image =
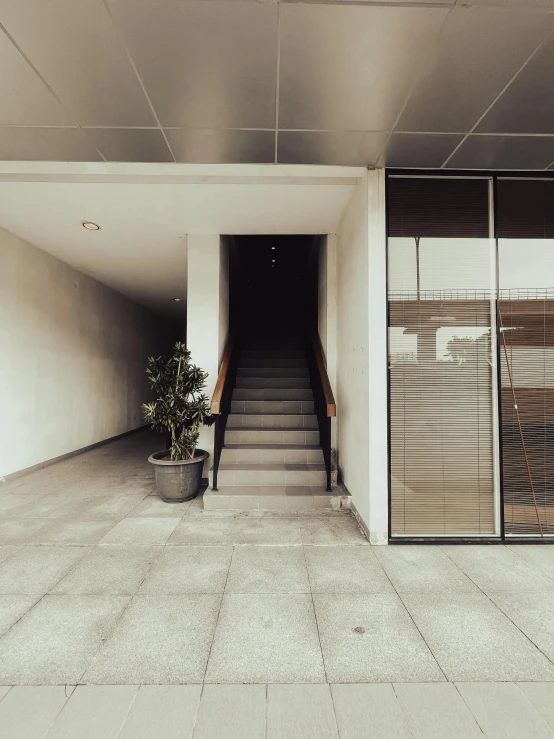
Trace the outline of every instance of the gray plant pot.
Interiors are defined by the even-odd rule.
[[[156,486],[158,493],[162,500],[168,503],[176,503],[190,500],[197,496],[200,487],[204,460],[208,459],[209,453],[197,448],[194,459],[188,460],[166,461],[161,458],[168,456],[169,451],[162,451],[152,454],[148,460],[154,466]]]

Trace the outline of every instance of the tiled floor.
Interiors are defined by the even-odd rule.
[[[149,433],[139,433],[0,486],[0,687],[0,736],[17,737],[154,737],[163,713],[164,739],[191,737],[299,737],[359,739],[366,737],[554,737],[554,546],[408,546],[370,547],[348,512],[313,513],[290,516],[254,513],[239,516],[229,511],[203,512],[201,501],[169,506],[156,497],[146,457],[160,443]]]

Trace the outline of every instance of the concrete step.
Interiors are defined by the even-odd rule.
[[[261,389],[274,389],[278,388],[287,389],[303,389],[310,388],[310,377],[275,377],[253,376],[243,377],[245,376],[237,376],[236,381],[236,388]]]
[[[255,367],[286,368],[303,368],[307,367],[307,363],[304,358],[272,357],[255,357],[244,357],[239,360],[238,364],[239,368]]]
[[[268,347],[266,348],[262,348],[242,349],[239,356],[243,358],[261,357],[266,358],[272,357],[279,358],[306,358],[306,352],[302,349],[288,348]]]
[[[203,497],[204,510],[233,510],[242,511],[259,510],[288,512],[333,511],[343,511],[348,514],[350,507],[350,496],[338,489],[329,494],[323,486],[274,486],[270,487],[260,486],[222,486],[218,485],[218,491],[206,490]]]
[[[280,428],[270,427],[249,427],[247,426],[230,429],[228,425],[225,434],[225,445],[246,445],[250,444],[255,445],[295,445],[311,447],[319,445],[319,431],[316,429],[295,428],[285,427]]]
[[[250,464],[246,463],[234,464],[220,464],[218,472],[218,485],[225,486],[240,486],[244,487],[259,486],[304,486],[309,487],[326,485],[326,473],[324,464]],[[210,487],[213,487],[213,467],[210,471]],[[336,471],[333,478],[336,485]]]
[[[273,387],[251,388],[244,388],[238,387],[233,390],[232,400],[277,400],[281,401],[286,400],[292,400],[305,401],[313,400],[313,393],[311,388],[293,388]]]
[[[245,426],[255,428],[275,429],[282,428],[311,430],[318,430],[317,416],[315,414],[303,413],[239,413],[231,412],[228,417],[227,428],[239,428]]]
[[[300,378],[309,377],[309,372],[307,367],[242,367],[237,369],[237,378],[242,377],[269,378],[273,377]]]
[[[321,448],[314,445],[287,444],[241,444],[237,445],[233,444],[224,447],[221,453],[220,464],[239,464],[243,463],[258,464],[324,464],[323,452]]]
[[[314,414],[314,401],[309,401],[287,400],[283,401],[275,400],[268,400],[264,401],[254,400],[232,400],[231,405],[231,413],[254,414]]]

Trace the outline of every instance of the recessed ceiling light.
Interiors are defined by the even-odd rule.
[[[82,221],[82,226],[86,229],[95,231],[100,230],[100,226],[92,222],[84,221],[83,223]]]
[[[274,249],[277,247],[273,246],[271,248],[272,250],[276,250]]]
[[[172,301],[177,302],[181,302],[181,299],[177,297],[176,297],[172,299],[174,300]]]

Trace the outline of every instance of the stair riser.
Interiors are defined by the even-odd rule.
[[[280,431],[277,429],[251,430],[231,429],[227,428],[225,435],[225,444],[265,444],[272,445],[276,444],[315,445],[319,445],[319,430]]]
[[[220,469],[218,472],[218,486],[242,486],[246,487],[255,486],[325,486],[326,482],[326,475],[325,471],[313,471],[249,470],[224,470]],[[212,485],[212,479],[209,484]]]
[[[231,401],[231,413],[256,414],[264,413],[265,414],[314,414],[314,405],[313,401],[298,401],[291,400],[287,401]]]
[[[232,400],[236,401],[240,400],[259,401],[282,401],[289,400],[304,401],[309,401],[313,400],[313,394],[311,388],[234,388],[232,396]]]
[[[239,464],[243,463],[254,464],[324,464],[323,453],[321,449],[312,450],[284,449],[230,449],[223,447],[220,460],[221,464]]]
[[[244,377],[269,378],[273,377],[300,378],[309,377],[309,370],[305,367],[242,367],[237,369],[237,377]]]
[[[253,357],[249,358],[243,358],[239,363],[240,368],[256,367],[281,368],[306,368],[307,364],[304,359],[292,358],[286,358],[280,357],[276,358],[262,359]]]
[[[309,377],[237,377],[236,384],[236,388],[242,389],[310,389],[310,381]]]
[[[228,418],[227,425],[227,429],[245,427],[253,428],[276,429],[282,428],[307,430],[310,429],[317,430],[318,426],[317,417],[312,414],[279,414],[275,413],[271,414],[257,414],[231,413]]]
[[[250,495],[247,488],[240,488],[240,493],[231,494],[223,488],[221,494],[210,491],[204,495],[203,502],[204,510],[262,510],[285,513],[294,511],[298,512],[336,511],[347,511],[351,508],[349,496],[339,495],[292,495],[280,494],[270,495],[266,494],[256,495],[256,488],[252,488],[253,493]]]
[[[305,359],[306,355],[306,351],[299,349],[292,349],[288,348],[284,349],[266,348],[268,349],[259,348],[261,349],[243,349],[240,353],[240,358],[250,358],[254,357],[267,358],[301,358]]]

